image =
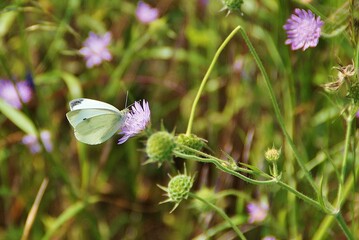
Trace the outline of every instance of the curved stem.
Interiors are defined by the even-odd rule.
[[[189,196],[200,201],[201,201],[210,207],[214,210],[220,215],[229,223],[232,228],[237,234],[240,239],[245,240],[246,240],[245,236],[243,234],[239,229],[226,214],[222,209],[218,207],[206,200],[198,196],[197,195],[190,192],[189,191]]]
[[[191,134],[195,111],[200,97],[204,89],[204,87],[209,77],[220,54],[224,48],[227,44],[238,31],[241,27],[242,26],[238,26],[230,33],[221,45],[216,52],[210,65],[202,81],[199,89],[192,105],[192,107],[188,124],[186,133],[187,135]]]
[[[218,168],[224,172],[235,176],[249,183],[260,185],[270,184],[274,183],[278,180],[277,179],[273,179],[265,181],[251,179],[229,168],[227,164],[223,161],[222,160],[223,163],[220,162],[214,159],[206,158],[202,158],[197,156],[185,154],[174,150],[174,154],[179,157],[181,157],[188,160],[192,160],[209,163],[213,163]]]
[[[304,162],[299,153],[292,139],[287,131],[285,127],[284,121],[280,111],[278,103],[275,97],[274,91],[270,81],[267,73],[260,59],[248,37],[246,33],[243,28],[239,28],[240,32],[246,43],[257,64],[257,65],[261,72],[265,81],[267,88],[274,110],[277,120],[280,126],[285,137],[289,144],[298,163],[305,175],[305,176],[312,187],[315,191],[316,194],[318,194],[318,189],[312,177],[306,167]]]

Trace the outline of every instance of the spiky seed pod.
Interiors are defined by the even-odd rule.
[[[194,177],[187,175],[186,168],[184,174],[180,174],[174,177],[171,177],[167,187],[165,187],[158,185],[158,187],[159,187],[166,192],[165,196],[169,197],[164,201],[160,203],[172,202],[176,204],[175,205],[170,212],[172,212],[177,208],[181,201],[187,199],[191,188],[192,188],[194,180]]]
[[[185,134],[179,134],[176,138],[176,150],[182,153],[187,154],[195,154],[189,150],[184,149],[181,145],[183,146],[183,145],[199,151],[205,146],[205,144],[204,140],[200,138],[193,134],[189,135]]]
[[[146,152],[151,162],[156,162],[160,164],[161,164],[165,161],[173,160],[172,159],[172,153],[175,147],[175,143],[173,135],[165,131],[161,131],[153,134],[148,138],[146,146]]]

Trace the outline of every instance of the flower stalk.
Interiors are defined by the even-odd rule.
[[[229,223],[232,228],[237,234],[238,236],[241,240],[245,240],[246,238],[240,230],[232,221],[221,208],[218,207],[206,200],[202,198],[197,195],[190,192],[189,191],[188,195],[193,198],[203,202],[204,203],[210,207],[215,211]]]
[[[207,81],[213,69],[215,64],[217,61],[220,54],[228,43],[239,30],[242,26],[238,26],[230,33],[220,46],[216,52],[208,69],[202,81],[196,96],[193,102],[190,115],[186,133],[186,135],[190,135],[191,133],[194,117],[196,108],[201,95],[203,91]]]

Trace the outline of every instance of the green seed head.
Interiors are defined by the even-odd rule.
[[[147,141],[146,148],[146,152],[151,162],[157,162],[160,164],[167,160],[172,160],[172,151],[174,150],[175,146],[174,136],[169,133],[165,131],[161,131],[155,133],[151,135]]]
[[[190,176],[187,175],[186,168],[184,174],[180,174],[174,177],[171,177],[171,179],[169,182],[167,187],[165,187],[158,185],[158,187],[159,187],[167,193],[165,194],[168,198],[164,201],[160,203],[172,202],[175,203],[175,204],[173,208],[170,212],[174,211],[179,205],[181,201],[187,199],[189,195],[190,190],[192,187],[194,181],[194,177]]]
[[[192,149],[200,151],[205,145],[205,144],[204,140],[200,138],[193,134],[189,135],[183,134],[179,134],[176,138],[176,146],[177,144],[176,150],[182,153],[187,154],[195,154],[189,150],[185,149],[182,147],[180,146],[183,145],[192,148]]]
[[[171,201],[177,203],[181,202],[183,199],[187,199],[188,195],[189,192],[193,184],[193,180],[191,176],[188,176],[184,174],[183,174],[175,176],[171,179],[168,185],[168,196]]]

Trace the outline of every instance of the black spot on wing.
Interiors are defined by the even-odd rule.
[[[81,104],[83,101],[83,99],[76,99],[78,100],[74,100],[70,102],[70,107],[71,109],[77,105]]]

